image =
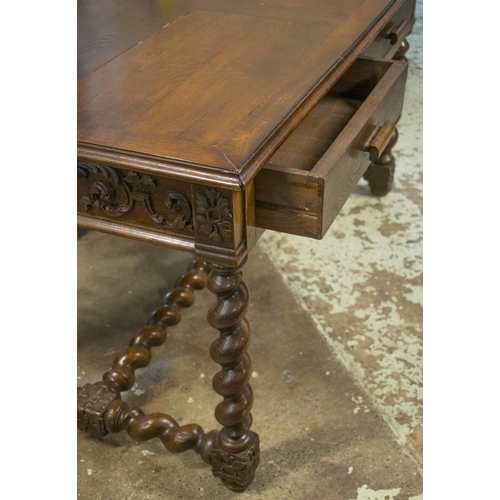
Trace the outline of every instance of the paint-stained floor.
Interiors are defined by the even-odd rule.
[[[394,188],[385,198],[371,197],[366,181],[360,182],[323,240],[319,241],[267,231],[260,240],[259,247],[270,256],[299,302],[309,311],[317,327],[335,353],[345,364],[376,404],[400,441],[408,447],[418,461],[422,464],[422,263],[422,113],[422,4],[417,2],[416,20],[412,34],[408,37],[410,48],[407,54],[409,69],[403,113],[398,123],[399,139],[393,151],[397,161]]]
[[[409,39],[409,73],[404,111],[398,127],[401,136],[394,150],[397,160],[395,187],[385,199],[371,196],[362,180],[322,242],[267,232],[251,254],[244,275],[252,296],[248,311],[253,337],[249,351],[253,359],[254,427],[261,437],[261,462],[253,485],[245,492],[237,494],[225,489],[193,451],[176,456],[166,452],[158,440],[137,444],[123,432],[99,440],[78,431],[78,498],[82,500],[261,498],[267,499],[422,500],[422,119],[422,6],[418,1],[416,25]],[[161,303],[161,298],[190,262],[190,255],[95,232],[87,232],[78,240],[78,385],[99,380],[117,352],[127,345],[130,335],[143,325],[149,313]],[[182,323],[170,329],[166,344],[155,351],[149,368],[137,371],[137,384],[123,399],[150,412],[167,412],[182,423],[196,422],[207,429],[217,427],[212,411],[220,398],[211,389],[211,378],[219,367],[209,358],[208,347],[217,334],[206,322],[206,312],[214,300],[209,291],[202,290],[194,306],[184,311]]]
[[[252,342],[249,350],[253,359],[254,427],[261,437],[261,461],[255,481],[247,491],[239,494],[226,490],[194,451],[175,456],[167,452],[158,440],[137,444],[125,433],[109,435],[102,441],[78,431],[78,495],[82,500],[267,498],[272,499],[398,500],[421,499],[421,468],[398,442],[379,412],[318,331],[308,312],[300,306],[267,255],[257,248],[251,255],[245,269],[251,298],[247,315],[252,329]],[[192,256],[151,245],[88,231],[79,241],[79,263],[78,385],[98,381],[121,349],[127,346],[130,335],[144,325],[149,312],[161,304],[162,296],[189,264]],[[151,365],[137,372],[136,386],[122,397],[129,405],[142,407],[146,413],[167,412],[183,424],[195,421],[207,430],[218,427],[212,412],[220,398],[211,387],[211,377],[220,369],[208,354],[209,345],[219,334],[206,323],[206,312],[215,300],[209,290],[202,290],[192,308],[183,310],[182,323],[169,329],[167,343],[154,350]]]

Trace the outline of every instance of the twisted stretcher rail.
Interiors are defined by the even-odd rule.
[[[208,278],[210,269],[205,263],[194,261],[185,273],[178,278],[173,289],[165,295],[164,305],[151,314],[147,325],[132,337],[128,347],[119,353],[100,382],[86,385],[78,390],[78,428],[101,437],[124,430],[136,441],[145,441],[157,437],[169,452],[179,453],[191,449],[200,455],[204,462],[212,465],[213,473],[230,489],[243,490],[252,482],[259,460],[259,437],[250,430],[252,419],[250,412],[253,401],[253,393],[248,382],[251,372],[251,361],[246,351],[250,338],[250,329],[244,316],[248,302],[248,290],[242,280],[241,265],[237,268],[226,268],[214,265]],[[162,345],[167,339],[166,328],[178,324],[181,319],[181,309],[193,305],[195,298],[194,290],[203,290],[207,286],[217,297],[217,303],[209,310],[208,319],[211,325],[220,330],[220,336],[210,346],[211,357],[223,367],[213,378],[213,387],[224,399],[216,408],[215,417],[223,427],[220,431],[212,430],[206,434],[198,424],[179,425],[175,419],[165,413],[155,413],[147,415],[138,407],[129,407],[121,398],[120,392],[129,390],[135,384],[135,370],[147,366],[151,360],[151,348]]]

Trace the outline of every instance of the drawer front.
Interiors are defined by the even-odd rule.
[[[390,21],[363,53],[363,56],[375,58],[386,58],[390,59],[394,57],[400,48],[401,43],[410,32],[414,23],[415,0],[406,0]]]
[[[401,114],[406,80],[407,66],[405,62],[359,58],[280,147],[257,176],[255,182],[255,210],[257,227],[320,239],[326,232],[370,163],[383,148],[385,139]]]

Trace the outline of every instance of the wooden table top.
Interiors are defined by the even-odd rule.
[[[373,39],[387,20],[402,5],[402,0],[252,0],[242,1],[220,0],[160,0],[145,2],[130,0],[78,0],[78,157],[87,160],[116,164],[139,171],[154,172],[215,185],[243,186],[252,179],[276,149]]]

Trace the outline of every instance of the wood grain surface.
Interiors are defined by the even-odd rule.
[[[104,5],[88,0],[79,2],[79,43],[78,136],[83,159],[94,160],[94,153],[115,155],[117,150],[161,160],[163,170],[168,171],[171,164],[190,166],[185,171],[187,177],[200,170],[209,177],[223,172],[239,178],[246,185],[278,146],[329,89],[342,73],[369,44],[403,2],[399,0],[345,0],[336,2],[314,0],[306,4],[297,0],[261,2],[232,2],[228,0],[165,2],[148,2],[146,6],[130,0],[115,0]]]
[[[407,64],[403,62],[360,58],[349,69],[321,102],[286,140],[255,178],[255,210],[256,224],[260,227],[319,239],[323,237],[370,163],[367,145],[371,143],[382,127],[397,121],[402,109],[407,69]]]

